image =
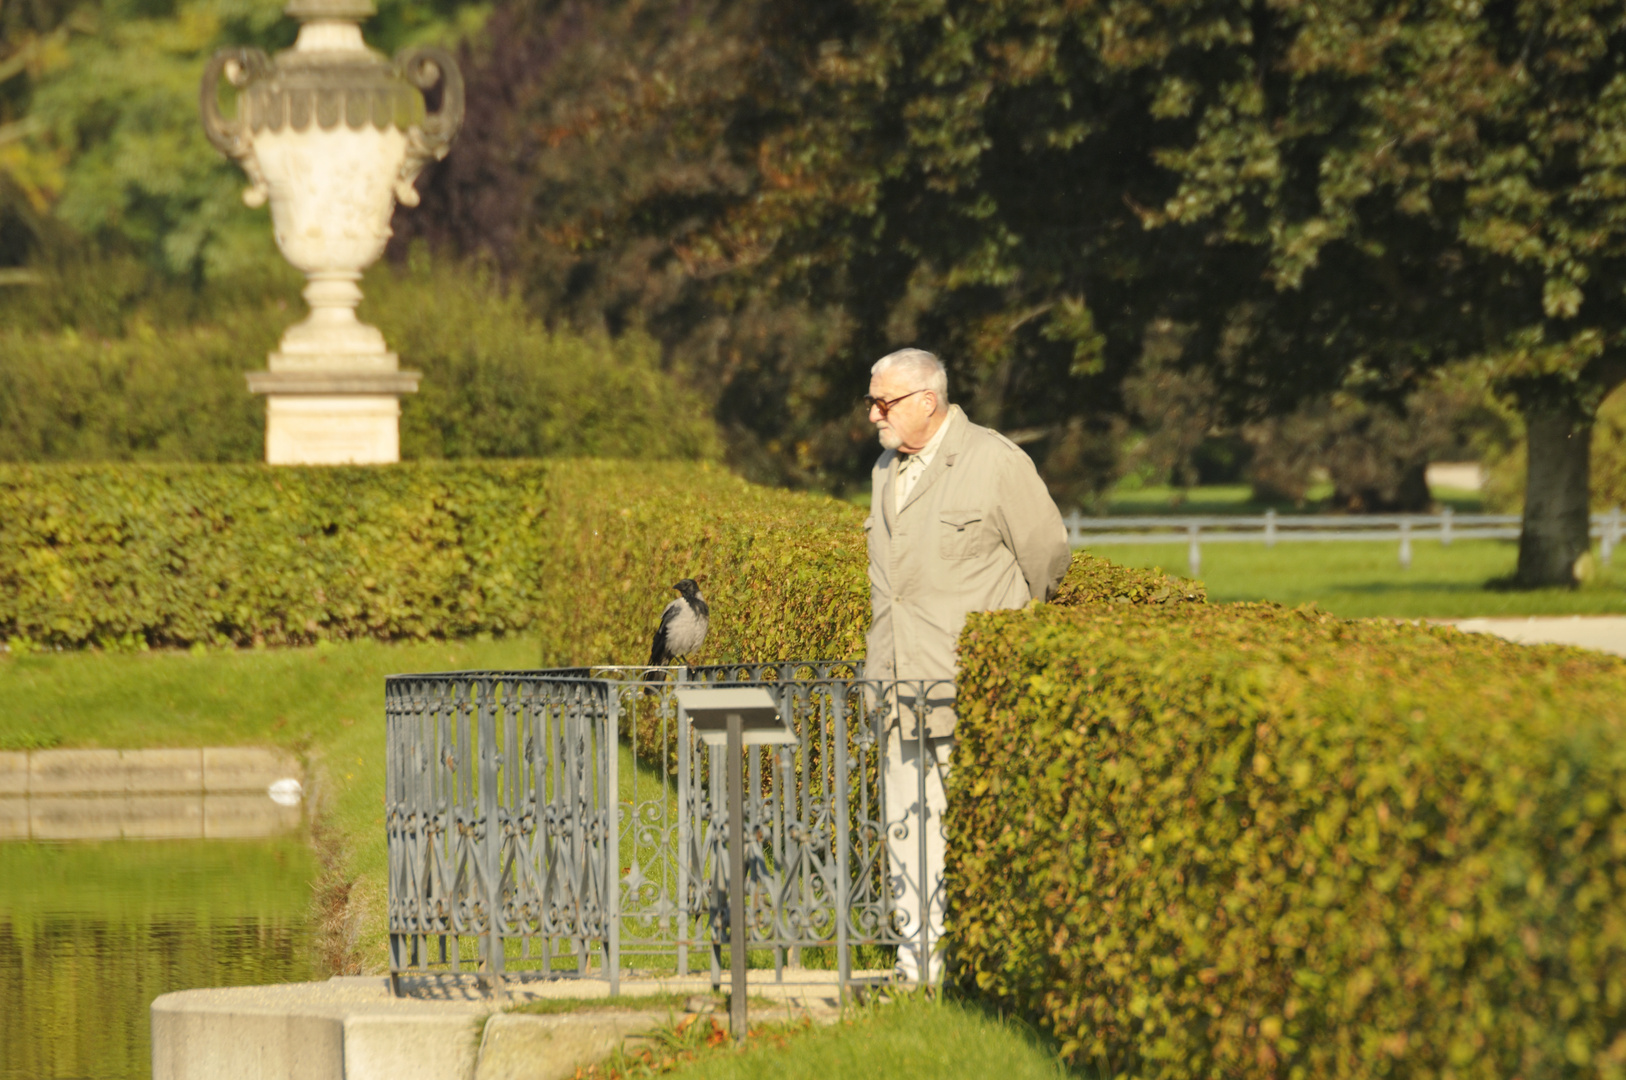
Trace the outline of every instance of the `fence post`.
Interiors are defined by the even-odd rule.
[[[1412,559],[1411,532],[1411,523],[1409,519],[1403,519],[1400,524],[1399,566],[1404,570],[1409,569]]]
[[[620,697],[615,683],[606,683],[606,708],[599,721],[600,726],[597,734],[598,750],[603,755],[600,805],[605,808],[604,907],[607,924],[605,955],[610,997],[619,996],[621,912],[620,827],[619,770],[619,733]]]
[[[847,1004],[851,980],[851,958],[848,940],[849,894],[851,872],[849,820],[849,755],[847,731],[847,694],[832,687],[830,694],[834,718],[832,753],[835,763],[834,813],[836,834],[835,933],[839,1000],[843,1006]]]
[[[1268,508],[1265,513],[1264,542],[1267,549],[1273,548],[1276,542],[1276,511],[1272,508]]]
[[[505,975],[505,940],[502,923],[502,838],[503,825],[498,785],[499,755],[496,731],[496,686],[491,679],[482,679],[472,684],[473,692],[478,695],[475,704],[475,717],[478,763],[478,808],[482,831],[479,838],[480,857],[485,875],[483,901],[485,905],[485,976],[498,1000],[506,1000]]]
[[[1189,575],[1194,578],[1200,574],[1201,566],[1201,557],[1199,539],[1199,526],[1195,523],[1190,523],[1187,528],[1188,536],[1188,565]]]
[[[1440,542],[1442,546],[1450,546],[1452,539],[1453,510],[1449,505],[1442,509],[1440,532]]]
[[[1604,524],[1602,531],[1600,546],[1600,560],[1603,566],[1608,567],[1611,562],[1613,550],[1620,538],[1621,512],[1617,505],[1610,512]]]
[[[691,752],[691,738],[686,711],[681,704],[675,704],[675,729],[678,734],[678,857],[676,870],[679,943],[677,950],[677,972],[680,978],[689,974],[688,946],[685,942],[693,928],[698,930],[699,920],[691,925],[689,915],[689,861],[694,839],[692,835],[693,826],[689,802],[692,797],[690,786]]]
[[[1079,510],[1073,509],[1063,521],[1067,530],[1069,547],[1080,546],[1081,538],[1079,534],[1079,529],[1081,522],[1081,516]]]

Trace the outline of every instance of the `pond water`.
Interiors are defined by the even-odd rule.
[[[150,1004],[157,995],[180,989],[303,980],[316,977],[309,909],[316,868],[310,848],[295,838],[262,841],[138,841],[60,844],[0,843],[0,1080],[143,1080],[151,1075]]]

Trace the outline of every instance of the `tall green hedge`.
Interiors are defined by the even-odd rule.
[[[550,662],[641,662],[658,612],[678,576],[701,576],[719,614],[709,650],[715,658],[853,652],[867,619],[858,510],[840,503],[757,488],[705,464],[556,462],[410,463],[386,468],[272,468],[257,466],[0,466],[0,635],[44,646],[302,643],[327,638],[417,638],[539,631]]]
[[[643,662],[658,613],[679,577],[697,576],[716,613],[703,660],[859,656],[870,617],[860,510],[838,501],[754,486],[708,464],[560,461],[411,463],[383,468],[271,468],[260,466],[0,466],[0,636],[47,647],[305,643],[321,639],[458,637],[482,633],[537,632],[547,663]],[[1191,586],[1080,555],[1062,592],[1065,598],[1147,600],[1188,595]]]
[[[973,616],[962,641],[960,744],[950,782],[950,900],[958,977],[976,992],[1052,1028],[1071,1057],[1117,1077],[1617,1077],[1626,1073],[1626,663],[1580,650],[1518,647],[1484,636],[1259,605],[1116,607],[1098,605]]]
[[[246,392],[244,372],[265,368],[267,352],[304,311],[295,281],[248,281],[195,291],[145,282],[115,261],[104,265],[59,271],[37,288],[0,291],[0,462],[254,462],[263,458],[264,402]],[[533,458],[563,455],[637,459],[717,460],[723,448],[707,402],[662,368],[659,345],[644,333],[576,333],[542,325],[519,298],[480,268],[417,258],[404,270],[382,265],[369,273],[361,316],[379,327],[405,367],[425,373],[419,392],[402,399],[401,448],[405,459]]]

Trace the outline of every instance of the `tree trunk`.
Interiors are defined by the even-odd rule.
[[[1532,395],[1520,401],[1527,428],[1527,481],[1515,583],[1523,587],[1574,586],[1576,561],[1589,550],[1589,493],[1590,447],[1593,416],[1569,395],[1561,392],[1553,395]]]

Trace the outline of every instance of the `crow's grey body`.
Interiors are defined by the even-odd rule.
[[[681,595],[666,606],[653,640],[649,666],[664,666],[691,654],[702,645],[709,628],[709,607],[701,596],[693,579],[685,578],[674,585]]]

